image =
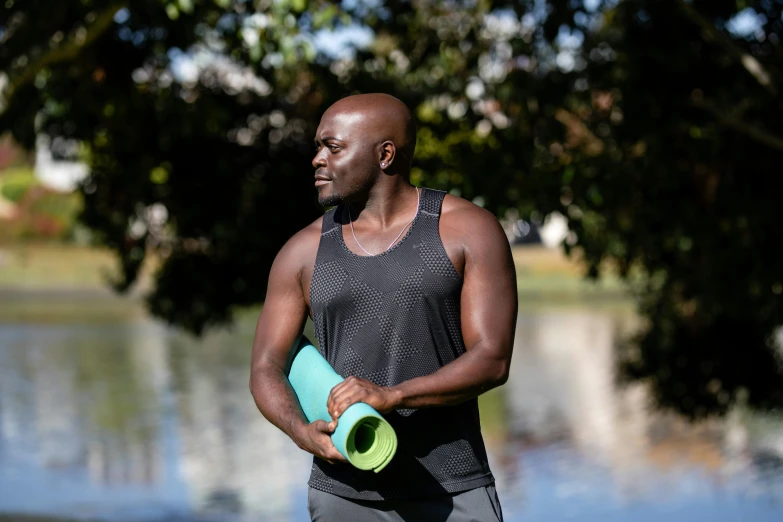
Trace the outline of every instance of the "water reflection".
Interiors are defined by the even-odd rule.
[[[220,332],[200,341],[174,332],[149,319],[133,304],[82,308],[69,302],[41,301],[24,313],[5,314],[11,305],[0,306],[0,317],[13,317],[0,325],[0,513],[23,513],[117,520],[306,520],[306,483],[310,459],[258,414],[247,389],[249,352],[255,316],[249,313],[232,332]],[[653,408],[645,384],[617,385],[615,343],[635,328],[635,319],[628,311],[578,308],[548,310],[522,309],[510,379],[506,386],[482,398],[482,424],[508,520],[602,519],[610,516],[632,521],[659,520],[779,520],[783,513],[783,416],[737,408],[725,419],[692,423]],[[99,309],[102,316],[96,321],[91,311]]]
[[[137,315],[126,321],[120,317],[99,326],[75,323],[64,325],[17,324],[0,326],[0,512],[23,512],[117,519],[156,519],[162,517],[238,513],[252,513],[278,520],[292,509],[291,492],[305,481],[310,462],[278,430],[261,419],[248,393],[248,352],[253,332],[243,324],[234,332],[217,334],[201,342],[172,333],[158,324]]]

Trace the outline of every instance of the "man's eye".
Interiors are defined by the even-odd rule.
[[[327,145],[327,146],[332,153],[337,152],[339,149],[339,147],[335,145]]]

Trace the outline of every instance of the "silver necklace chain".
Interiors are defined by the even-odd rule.
[[[403,232],[411,225],[418,215],[420,202],[420,192],[418,187],[416,188],[417,194],[417,208],[415,213],[413,219],[404,226],[400,232],[394,239],[390,244],[384,251],[385,252],[389,250],[397,241],[401,237]],[[361,250],[370,256],[379,255],[377,254],[373,254],[366,250],[359,242],[355,234],[353,224],[353,220],[351,216],[351,212],[350,205],[348,205],[349,221],[352,234],[354,240]]]

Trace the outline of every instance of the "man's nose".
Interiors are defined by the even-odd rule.
[[[315,155],[312,161],[312,166],[317,169],[318,168],[326,165],[325,159],[324,148],[322,147]]]

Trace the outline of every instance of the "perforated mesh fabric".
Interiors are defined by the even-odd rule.
[[[462,281],[445,252],[439,235],[438,224],[444,192],[422,189],[419,213],[403,239],[382,255],[365,257],[352,253],[344,243],[342,233],[343,208],[338,207],[326,213],[310,290],[312,315],[320,352],[341,377],[358,376],[384,386],[391,386],[416,377],[431,374],[465,352],[460,323],[460,297]],[[309,483],[315,489],[346,497],[369,500],[421,497],[467,490],[493,483],[480,430],[477,400],[471,400],[457,406],[416,410],[398,410],[385,415],[398,437],[398,451],[387,467],[378,474],[315,459]]]

